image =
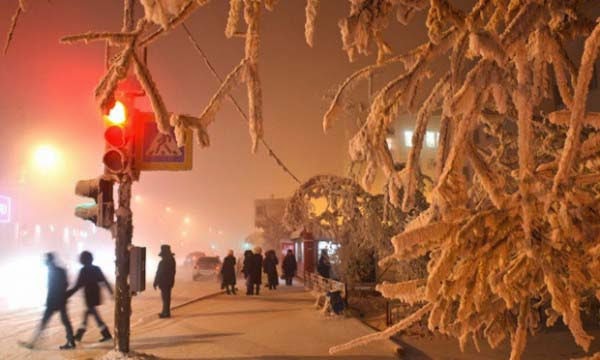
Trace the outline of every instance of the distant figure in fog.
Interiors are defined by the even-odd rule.
[[[282,266],[283,274],[284,279],[285,278],[286,283],[287,287],[292,285],[293,279],[296,274],[297,270],[297,262],[292,250],[288,250],[286,255],[284,258]]]
[[[331,265],[329,257],[326,250],[324,248],[321,252],[321,255],[319,259],[317,267],[317,271],[322,277],[326,278],[330,278]]]
[[[42,332],[46,327],[50,319],[55,312],[60,313],[62,323],[65,328],[67,341],[66,344],[59,347],[62,350],[75,348],[74,338],[71,323],[68,316],[66,307],[68,282],[65,270],[55,264],[55,258],[53,253],[45,253],[45,263],[48,269],[48,287],[46,303],[46,308],[39,326],[30,342],[20,342],[21,345],[30,349],[33,349]],[[15,277],[19,274],[13,274]]]
[[[229,250],[227,255],[224,259],[221,269],[222,283],[222,288],[226,289],[227,294],[231,294],[235,295],[236,293],[235,284],[236,286],[236,261],[233,250]]]
[[[268,280],[267,287],[270,289],[275,290],[279,282],[277,269],[278,261],[275,250],[270,250],[265,253],[265,258],[263,262],[263,269],[267,276]]]
[[[176,264],[174,256],[175,254],[172,253],[169,245],[161,245],[161,250],[158,256],[162,257],[161,261],[159,262],[153,286],[155,290],[158,286],[161,292],[162,304],[162,311],[159,315],[160,318],[169,318],[170,314],[171,292],[174,285],[174,282],[176,270]]]
[[[259,247],[254,247],[253,253],[249,259],[248,264],[249,265],[247,270],[248,272],[247,291],[246,295],[259,295],[260,290],[260,286],[262,282],[262,261],[263,263],[262,249]]]
[[[67,299],[83,287],[85,296],[86,309],[83,315],[82,323],[78,329],[74,337],[76,341],[80,341],[86,331],[88,316],[93,316],[101,332],[102,337],[98,342],[103,342],[112,339],[109,329],[103,321],[95,308],[101,304],[101,297],[99,283],[103,283],[111,295],[113,294],[112,288],[99,267],[92,264],[93,262],[93,255],[87,251],[83,251],[80,255],[80,262],[83,266],[80,271],[77,281],[74,287],[67,291]]]
[[[243,266],[241,271],[244,276],[245,280],[249,278],[249,269],[251,266],[252,258],[253,254],[251,250],[245,250],[244,254],[243,265]]]

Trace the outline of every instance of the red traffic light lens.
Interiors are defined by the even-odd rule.
[[[119,101],[116,101],[105,117],[108,122],[114,125],[121,125],[125,123],[127,119],[127,112],[124,104]]]
[[[124,157],[122,153],[116,150],[109,150],[104,154],[103,158],[103,162],[107,169],[115,173],[118,173],[124,170],[125,166],[125,161]]]
[[[106,142],[108,142],[111,146],[118,147],[123,146],[125,143],[125,136],[124,131],[121,127],[117,126],[110,126],[105,130],[105,134],[104,134]]]

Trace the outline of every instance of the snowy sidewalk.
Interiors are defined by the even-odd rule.
[[[300,286],[289,287],[281,286],[277,291],[264,290],[260,296],[251,296],[240,295],[232,296],[222,295],[193,303],[173,311],[171,319],[160,319],[156,318],[133,327],[131,339],[131,350],[155,356],[165,359],[329,359],[328,348],[333,346],[373,332],[358,320],[351,318],[326,318],[313,308],[314,298]],[[336,358],[353,359],[395,359],[395,347],[390,341],[380,341],[361,348],[354,349],[337,355]],[[67,357],[71,359],[87,359],[104,354],[111,346],[89,349]]]

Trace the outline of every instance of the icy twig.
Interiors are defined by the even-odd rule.
[[[560,188],[569,176],[569,172],[576,158],[576,154],[580,146],[580,133],[582,128],[590,81],[593,74],[594,65],[600,46],[600,24],[598,24],[590,36],[586,39],[574,95],[573,105],[571,111],[571,115],[567,137],[561,156],[557,173],[554,178],[552,190],[554,194],[557,194]]]
[[[243,7],[243,0],[230,0],[230,6],[227,21],[225,32],[226,37],[229,38],[233,37],[235,33],[236,34],[241,12]]]
[[[305,35],[306,43],[311,47],[313,47],[314,36],[315,28],[315,24],[317,16],[318,8],[320,0],[306,0],[306,6],[305,11],[306,15],[305,30]]]
[[[240,83],[243,77],[243,73],[247,70],[247,60],[243,59],[226,77],[217,90],[199,117],[199,120],[203,127],[206,127],[212,123],[222,103],[236,85]]]
[[[8,31],[4,48],[3,53],[5,55],[6,55],[11,42],[13,38],[14,34],[18,21],[19,18],[21,14],[24,10],[24,3],[20,1],[19,2],[17,8],[12,16],[11,25]]]
[[[432,309],[432,304],[428,303],[420,309],[398,323],[390,327],[383,331],[376,333],[367,335],[353,340],[347,343],[330,348],[329,351],[330,355],[343,351],[375,341],[386,339],[400,331],[405,329],[418,321]]]
[[[158,130],[162,133],[169,133],[170,129],[169,118],[169,114],[157,87],[148,69],[138,57],[136,53],[132,51],[133,63],[135,72],[142,86],[150,100],[154,112],[156,117],[155,120],[156,121]]]

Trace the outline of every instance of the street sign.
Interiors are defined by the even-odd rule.
[[[7,196],[4,196],[0,195],[0,223],[10,223],[11,221],[11,198]]]
[[[192,169],[192,157],[193,153],[192,142],[192,134],[191,130],[186,131],[185,136],[185,144],[181,147],[177,146],[173,129],[167,134],[160,133],[157,128],[153,113],[145,112],[141,112],[136,115],[137,128],[136,133],[136,155],[135,166],[136,170],[168,170],[172,171]]]

